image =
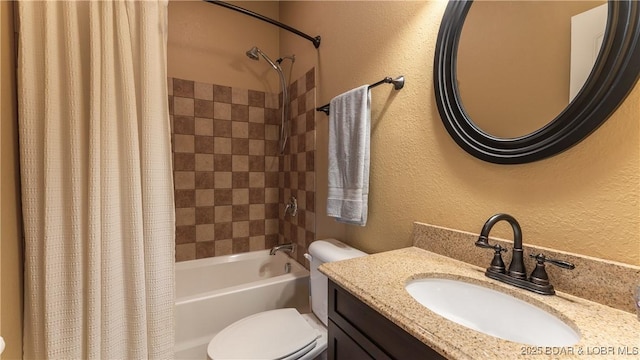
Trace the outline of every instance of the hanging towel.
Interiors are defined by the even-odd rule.
[[[370,92],[367,84],[337,96],[330,101],[328,158],[328,186],[327,215],[335,218],[340,222],[362,226],[366,226],[368,207],[369,173],[370,155]]]

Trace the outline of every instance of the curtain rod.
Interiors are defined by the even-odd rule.
[[[280,22],[246,9],[223,1],[217,0],[202,0],[208,3],[218,5],[253,17],[266,22],[270,23],[295,34],[308,40],[312,42],[315,48],[319,48],[321,41],[321,36],[312,37],[294,28]]]
[[[395,90],[399,90],[403,88],[405,81],[404,76],[399,76],[394,79],[390,77],[386,77],[383,79],[375,83],[368,86],[368,89],[370,89],[385,83],[393,84]],[[317,108],[316,107],[316,111],[322,111],[328,116],[330,112],[330,104],[326,104],[322,106]]]

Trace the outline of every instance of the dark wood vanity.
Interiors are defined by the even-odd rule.
[[[444,357],[417,339],[339,286],[330,280],[328,290],[329,294],[328,359],[332,360],[381,359],[445,359]]]

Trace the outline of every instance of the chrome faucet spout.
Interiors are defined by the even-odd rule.
[[[295,249],[295,244],[291,243],[286,243],[288,244],[283,244],[275,246],[271,249],[269,254],[273,256],[274,255],[279,251],[292,253]]]
[[[503,220],[508,222],[511,226],[513,230],[514,242],[513,254],[511,263],[508,269],[509,276],[520,279],[527,279],[526,270],[523,257],[523,248],[522,233],[520,225],[514,217],[510,215],[502,213],[494,215],[487,220],[482,229],[479,238],[476,242],[476,246],[494,248],[488,244],[488,237],[491,230],[496,223]]]

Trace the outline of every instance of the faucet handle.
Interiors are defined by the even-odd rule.
[[[296,200],[295,196],[291,196],[288,204],[286,204],[284,211],[284,216],[286,216],[289,212],[293,218],[297,215],[298,209],[297,198]]]
[[[531,254],[530,257],[535,258],[537,262],[536,266],[531,275],[529,279],[533,283],[544,286],[549,286],[549,279],[545,269],[545,263],[547,262],[556,266],[567,269],[572,270],[575,268],[575,265],[567,261],[548,258],[543,254],[536,254],[538,255]]]
[[[478,240],[475,242],[475,246],[487,249],[494,249],[494,256],[491,262],[490,266],[486,271],[493,273],[505,273],[506,268],[500,253],[508,251],[499,244],[493,245],[489,244],[486,236],[480,236]]]
[[[493,246],[492,247],[494,251],[494,256],[491,263],[489,269],[488,267],[488,271],[498,273],[504,273],[506,268],[501,256],[501,252],[505,252],[508,250],[507,249],[498,244],[497,244]]]
[[[491,261],[491,265],[487,268],[487,272],[497,274],[504,274],[505,268],[501,253],[508,250],[498,244],[494,245],[489,244],[489,239],[484,235],[480,235],[477,241],[476,239],[475,245],[480,248],[487,249],[494,249],[493,258]]]
[[[574,264],[567,261],[555,259],[548,258],[543,254],[539,254],[535,255],[531,254],[530,257],[535,258],[538,263],[538,264],[542,264],[546,262],[550,263],[559,267],[571,270],[575,269],[575,265]]]

